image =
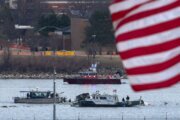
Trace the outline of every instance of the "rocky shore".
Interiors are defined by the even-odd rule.
[[[4,73],[0,73],[0,79],[52,79],[54,78],[54,74],[52,73],[32,73],[28,72],[26,73],[10,72],[2,72]],[[112,75],[116,73],[117,71],[117,69],[100,69],[98,72],[99,75]],[[61,79],[65,77],[72,77],[77,75],[77,73],[67,74],[69,73],[57,73],[56,75],[56,79]]]
[[[9,74],[5,73],[7,74],[3,73],[0,73],[0,79],[53,79],[54,77],[54,75],[53,74],[45,73],[34,74],[30,73],[21,74],[19,73],[13,73]],[[62,79],[62,78],[71,76],[72,75],[62,74],[56,74],[56,79]]]

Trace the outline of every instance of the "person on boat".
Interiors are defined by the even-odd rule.
[[[130,98],[127,94],[126,101],[129,101]]]
[[[28,92],[27,94],[27,98],[29,99],[30,98],[30,94]]]
[[[125,106],[125,99],[123,97],[122,100],[123,106]]]
[[[125,99],[123,97],[122,100],[123,104],[125,101]]]
[[[56,92],[56,98],[60,97],[59,96]]]
[[[51,92],[49,91],[48,90],[47,95],[47,96],[45,97],[50,98]]]
[[[54,97],[54,93],[51,93],[50,97],[51,96],[52,99]]]

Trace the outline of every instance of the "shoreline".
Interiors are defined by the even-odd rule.
[[[5,73],[0,73],[0,79],[54,79],[54,75],[53,74],[43,73],[36,74],[28,73],[22,74],[18,73],[6,74],[8,73],[3,74]],[[56,79],[63,79],[65,77],[69,77],[73,75],[62,74],[58,73],[57,75],[56,73]]]
[[[38,74],[27,73],[23,74],[19,73],[10,73],[12,74],[4,73],[0,73],[0,80],[11,79],[25,79],[23,80],[30,79],[34,80],[37,79],[42,79],[46,80],[47,78],[47,80],[52,79],[54,79],[54,75],[51,73],[52,74],[48,73],[38,73],[40,74],[36,73]],[[68,74],[64,73],[65,74],[61,73],[57,73],[56,75],[56,79],[62,79],[66,77],[73,77],[78,75],[76,74],[70,74],[72,75]],[[127,78],[125,74],[124,78]],[[104,74],[100,74],[98,75],[102,75]],[[107,73],[106,75],[108,75]]]
[[[22,73],[14,72],[1,72],[0,75],[0,79],[54,79],[54,74],[52,73],[46,72],[48,73],[42,72],[36,72],[38,73],[32,72],[26,72]],[[73,77],[78,75],[78,73],[69,73],[63,72],[61,73],[56,73],[56,79],[61,79],[69,77]],[[98,75],[112,75],[116,73],[118,71],[115,69],[111,69],[111,72],[110,70],[102,69],[100,71],[99,69]]]

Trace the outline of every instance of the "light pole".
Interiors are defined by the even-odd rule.
[[[96,51],[94,46],[94,49],[92,50],[93,54],[92,52],[93,56],[93,62],[95,62],[94,59],[95,61],[95,57]],[[93,47],[95,44],[96,35],[94,34],[92,35],[93,41]]]
[[[53,92],[54,96],[53,109],[53,120],[56,120],[56,71],[54,66],[54,73],[53,86]]]

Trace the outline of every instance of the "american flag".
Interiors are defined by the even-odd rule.
[[[115,31],[116,43],[117,49],[127,73],[132,87],[135,91],[139,91],[167,87],[179,82],[180,82],[180,0],[115,0],[110,6],[113,24]]]

